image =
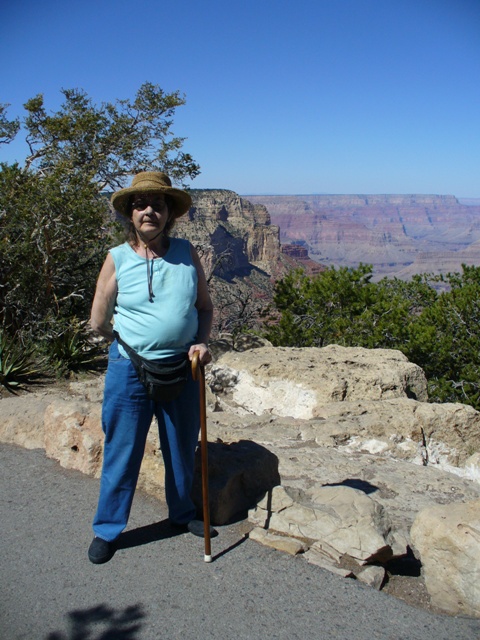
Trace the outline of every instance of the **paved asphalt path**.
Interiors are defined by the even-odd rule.
[[[163,503],[141,494],[136,494],[128,530],[121,536],[121,547],[109,563],[97,567],[87,560],[87,549],[92,537],[90,523],[97,501],[98,481],[73,471],[63,469],[39,450],[30,451],[0,444],[0,521],[1,525],[0,614],[0,640],[174,640],[318,639],[363,640],[474,640],[480,638],[480,620],[433,615],[354,581],[340,578],[309,564],[304,560],[265,548],[243,537],[240,524],[219,528],[219,536],[212,540],[213,563],[208,564],[203,561],[203,541],[189,534],[172,536],[165,521],[166,509]]]

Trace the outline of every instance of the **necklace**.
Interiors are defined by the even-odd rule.
[[[154,299],[153,286],[153,281],[154,261],[156,256],[152,255],[151,266],[149,267],[148,249],[148,245],[144,243],[145,252],[146,256],[147,274],[147,279],[149,295],[149,302],[153,303]]]
[[[169,243],[168,238],[163,238],[163,230],[147,242],[142,238],[140,234],[137,229],[138,237],[142,242],[145,252],[146,263],[147,271],[147,281],[149,296],[149,302],[153,303],[155,296],[153,290],[153,283],[154,263],[154,259],[162,257],[155,254],[153,250],[149,248],[149,244],[151,244],[157,238],[162,235],[162,248],[168,248]],[[150,262],[149,255],[149,250],[152,255],[152,258]]]

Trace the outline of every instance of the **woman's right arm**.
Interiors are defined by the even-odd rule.
[[[111,323],[113,315],[117,293],[117,284],[114,260],[109,252],[101,270],[97,283],[96,290],[92,306],[90,324],[92,330],[110,341],[114,341],[113,329]]]

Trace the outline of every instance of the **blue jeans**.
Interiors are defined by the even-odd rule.
[[[194,469],[195,450],[198,442],[199,426],[199,384],[191,379],[191,374],[180,396],[173,401],[157,403],[149,399],[129,359],[123,357],[118,350],[118,346],[115,341],[110,348],[102,412],[102,427],[105,435],[104,444],[104,454],[98,506],[93,525],[95,535],[107,541],[114,541],[127,525],[145,447],[148,431],[154,414],[158,422],[160,442],[165,468],[165,491],[170,521],[178,523],[187,523],[195,517],[196,510],[191,497]]]

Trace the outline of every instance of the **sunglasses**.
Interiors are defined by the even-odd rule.
[[[161,212],[165,208],[166,204],[165,200],[161,198],[156,198],[140,197],[133,200],[132,204],[132,208],[140,211],[144,210],[150,205],[153,210],[157,212]]]

